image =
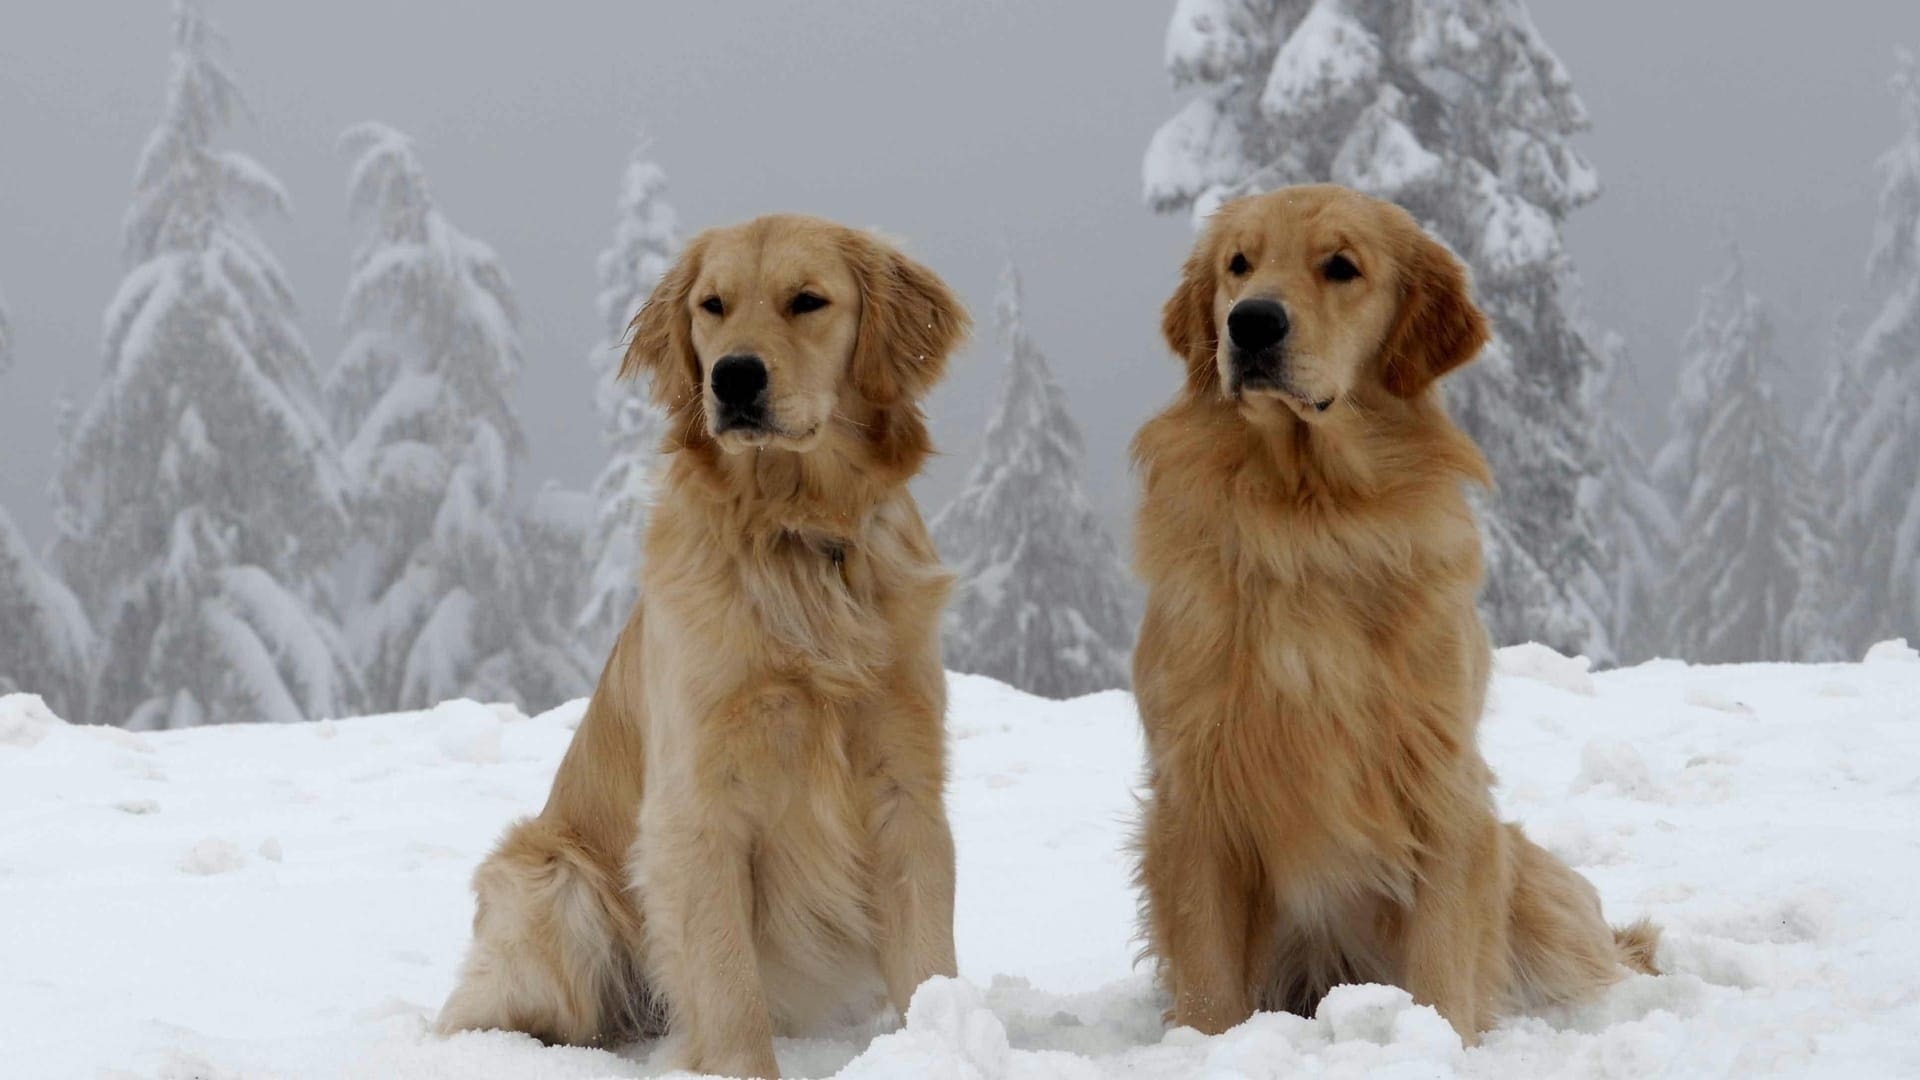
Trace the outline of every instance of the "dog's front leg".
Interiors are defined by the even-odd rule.
[[[1216,831],[1190,827],[1164,806],[1171,801],[1159,796],[1149,803],[1141,881],[1147,894],[1153,944],[1173,999],[1171,1021],[1211,1035],[1220,1033],[1246,1020],[1253,1013],[1246,949],[1253,904],[1243,875],[1237,871],[1225,840]]]
[[[658,946],[656,961],[675,1033],[685,1039],[684,1056],[690,1070],[739,1077],[778,1077],[772,1042],[772,1024],[764,993],[753,932],[753,890],[749,842],[743,830],[728,830],[724,822],[699,820],[696,812],[686,819],[664,821],[648,829],[642,863],[646,912]]]
[[[916,987],[935,975],[957,975],[953,934],[955,851],[944,807],[942,768],[894,764],[880,774],[870,829],[874,849],[872,890],[878,958],[890,1000],[903,1017]]]
[[[1429,1005],[1447,1019],[1469,1046],[1494,1019],[1501,965],[1505,964],[1511,869],[1504,831],[1493,823],[1490,814],[1483,828],[1464,829],[1433,844],[1423,863],[1406,925],[1404,986],[1417,1003]]]

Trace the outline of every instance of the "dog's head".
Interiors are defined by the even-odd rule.
[[[1185,265],[1181,283],[1163,310],[1163,332],[1171,348],[1186,360],[1191,392],[1219,394],[1247,408],[1277,400],[1305,421],[1316,422],[1354,395],[1377,385],[1400,399],[1418,397],[1441,375],[1473,358],[1488,339],[1487,321],[1472,302],[1464,266],[1399,207],[1336,186],[1318,185],[1283,189],[1226,203],[1214,214]]]
[[[679,445],[715,444],[730,454],[763,447],[809,452],[835,431],[871,439],[924,437],[915,402],[940,378],[947,357],[963,337],[969,321],[960,303],[936,275],[871,234],[801,215],[776,215],[702,233],[689,242],[677,264],[663,277],[637,317],[621,373],[651,372],[653,398],[669,412]]]

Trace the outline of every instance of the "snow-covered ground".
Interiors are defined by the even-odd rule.
[[[1693,667],[1667,661],[1600,675],[1537,647],[1505,650],[1484,737],[1506,810],[1595,881],[1616,921],[1650,913],[1666,927],[1662,977],[1632,977],[1588,1009],[1510,1020],[1465,1050],[1438,1017],[1389,987],[1340,988],[1313,1019],[1265,1014],[1218,1038],[1162,1029],[1158,996],[1133,962],[1133,903],[1125,847],[1140,750],[1130,698],[1120,692],[1046,703],[981,678],[954,676],[952,812],[960,850],[959,947],[963,980],[923,987],[902,1030],[874,1037],[781,1041],[778,1054],[788,1074],[861,1077],[1700,1076],[1920,1076],[1920,657],[1886,644],[1860,665]],[[659,1048],[561,1049],[502,1032],[433,1037],[426,1025],[451,984],[468,933],[470,871],[507,820],[538,808],[581,705],[534,717],[460,701],[416,714],[289,726],[239,726],[150,735],[64,725],[27,695],[0,699],[0,1075],[12,1077],[644,1077],[664,1068]]]

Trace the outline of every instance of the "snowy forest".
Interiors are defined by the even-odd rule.
[[[58,414],[57,462],[45,494],[52,535],[35,543],[0,505],[0,691],[31,690],[67,719],[142,729],[399,712],[462,696],[538,709],[586,694],[632,604],[661,420],[642,387],[615,378],[627,324],[688,235],[712,223],[676,215],[668,182],[701,183],[698,153],[665,154],[635,132],[623,171],[606,179],[606,237],[576,314],[581,421],[597,423],[600,462],[569,485],[531,483],[516,388],[530,367],[513,269],[486,240],[490,224],[455,212],[464,176],[444,171],[404,132],[372,118],[338,131],[335,160],[351,213],[339,311],[298,294],[269,236],[294,208],[272,164],[248,152],[250,130],[271,122],[244,93],[245,42],[223,38],[201,0],[178,0],[150,134],[125,152],[132,182],[120,228],[121,265],[101,268],[96,390],[39,405]],[[1402,203],[1467,262],[1497,338],[1449,387],[1448,406],[1486,451],[1499,485],[1478,499],[1489,565],[1481,609],[1498,645],[1535,641],[1609,666],[1668,656],[1699,662],[1857,659],[1872,642],[1920,631],[1920,70],[1909,50],[1889,55],[1883,134],[1884,153],[1856,182],[1877,201],[1877,222],[1858,242],[1853,306],[1833,314],[1817,401],[1787,395],[1774,302],[1755,290],[1748,255],[1730,238],[1682,340],[1631,342],[1590,315],[1564,235],[1569,220],[1603,196],[1604,168],[1575,145],[1590,121],[1575,80],[1520,0],[1395,5],[1339,0],[1176,0],[1165,36],[1166,112],[1140,147],[1141,220],[1167,214],[1198,226],[1223,200],[1292,183],[1330,180]],[[958,580],[945,631],[948,665],[1058,699],[1126,685],[1137,603],[1124,517],[1089,495],[1086,429],[1114,418],[1077,409],[1055,372],[1101,361],[1029,325],[1049,296],[1026,288],[1011,253],[966,363],[992,369],[991,414],[954,493],[922,508]],[[1618,410],[1616,388],[1636,362],[1678,371],[1662,440],[1651,444]],[[28,355],[9,330],[7,302],[34,283],[0,280],[0,393],[23,366],[84,361]],[[1167,276],[1171,266],[1099,266],[1099,273]],[[1156,340],[1137,349],[1163,361],[1169,394],[1175,369]],[[308,345],[326,319],[336,355]]]

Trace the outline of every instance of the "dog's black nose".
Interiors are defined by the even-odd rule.
[[[726,410],[742,413],[757,413],[768,383],[767,370],[759,357],[751,355],[730,355],[720,359],[713,367],[710,378],[716,400]]]
[[[1290,321],[1283,306],[1276,301],[1263,299],[1248,299],[1235,304],[1228,314],[1228,336],[1236,348],[1254,354],[1268,349],[1284,340],[1290,328]]]

